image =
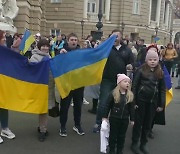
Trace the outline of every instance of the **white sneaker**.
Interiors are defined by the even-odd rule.
[[[83,104],[88,105],[89,103],[84,97],[83,102]]]
[[[2,129],[1,134],[1,136],[5,137],[9,139],[14,139],[15,138],[15,134],[13,134],[9,128],[5,128],[7,129]]]
[[[0,136],[0,144],[3,143],[3,140]]]

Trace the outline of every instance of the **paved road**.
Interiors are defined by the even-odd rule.
[[[12,140],[5,139],[3,144],[0,145],[0,154],[100,154],[99,149],[99,134],[92,133],[92,127],[95,120],[95,116],[88,113],[87,111],[90,107],[90,105],[83,105],[83,110],[82,125],[85,131],[85,136],[79,136],[72,130],[73,124],[72,107],[70,108],[69,119],[67,125],[67,130],[68,136],[65,138],[63,138],[58,135],[59,123],[59,118],[49,118],[49,123],[48,128],[50,133],[46,141],[42,143],[38,141],[37,136],[37,130],[38,116],[36,115],[20,113],[10,111],[10,122],[9,120],[10,127],[16,135],[16,139]],[[166,126],[160,126],[156,125],[154,128],[155,135],[155,139],[149,141],[149,147],[152,154],[180,154],[180,94],[180,90],[174,90],[174,99],[172,103],[167,107],[166,112],[166,119],[167,123]],[[131,151],[129,149],[131,141],[131,132],[132,128],[129,126],[127,134],[126,142],[124,152],[126,154],[131,154]],[[177,84],[174,80],[174,86]]]

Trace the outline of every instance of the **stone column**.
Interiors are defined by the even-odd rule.
[[[168,27],[169,19],[170,15],[170,11],[169,8],[170,10],[169,6],[170,7],[168,3],[167,8],[165,14],[165,25],[167,29]]]
[[[106,0],[105,3],[105,20],[108,21],[109,21],[110,17],[110,8],[111,0]]]
[[[150,0],[149,3],[149,19],[148,23],[150,26],[151,20],[151,12],[152,4],[152,0]]]
[[[157,26],[159,26],[160,21],[160,17],[161,5],[161,0],[158,0],[157,3],[156,17]]]
[[[84,4],[83,15],[83,19],[85,19],[86,21],[87,17],[87,10],[88,0],[84,0]]]

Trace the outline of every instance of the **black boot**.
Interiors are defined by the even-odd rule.
[[[123,153],[122,149],[121,151],[117,151],[117,154],[123,154]]]
[[[44,132],[40,132],[38,137],[40,142],[44,142],[44,141],[46,137],[45,133]]]
[[[171,77],[174,77],[174,73],[173,71]]]
[[[88,110],[89,113],[96,114],[97,111],[98,99],[93,99],[93,104],[92,109]]]
[[[131,149],[134,154],[140,154],[139,146],[137,142],[133,142],[131,146]]]
[[[153,134],[152,130],[148,133],[148,137],[152,139],[154,139],[154,132]]]
[[[149,149],[148,151],[147,144],[146,143],[142,143],[140,146],[140,150],[145,154],[149,154]]]
[[[108,154],[115,154],[115,150],[110,150]]]

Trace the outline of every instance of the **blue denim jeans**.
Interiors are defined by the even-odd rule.
[[[116,87],[116,82],[113,82],[107,79],[103,79],[100,86],[100,92],[99,101],[96,117],[96,124],[101,125],[102,119],[102,114],[106,105],[107,100],[110,92]]]
[[[1,128],[4,129],[8,127],[8,111],[9,110],[0,108],[0,118]]]
[[[178,74],[178,86],[180,86],[180,74]]]

